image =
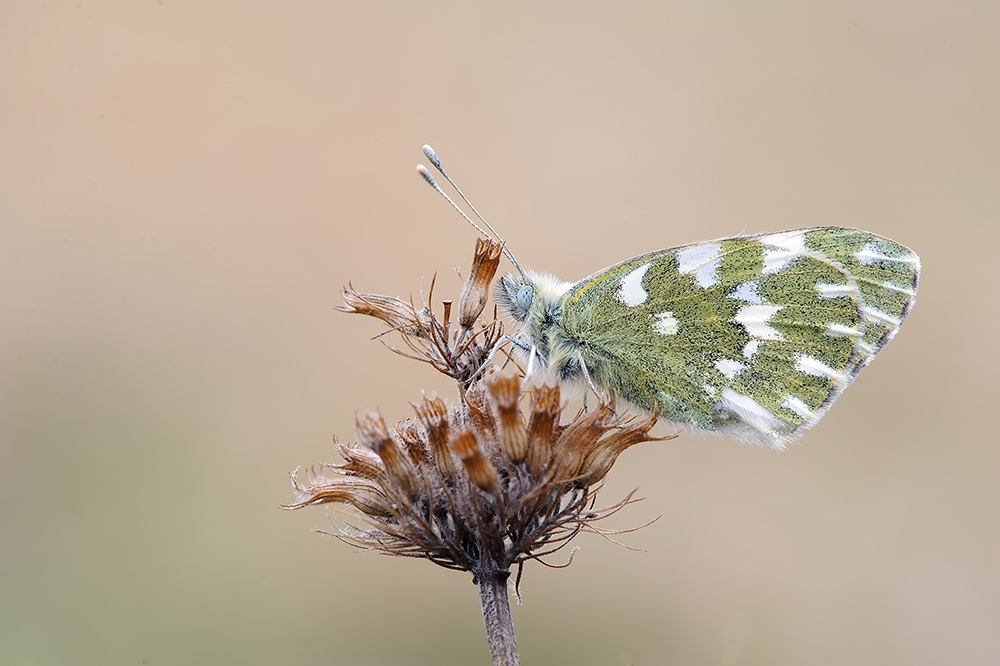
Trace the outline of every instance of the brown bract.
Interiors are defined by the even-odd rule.
[[[359,412],[355,445],[334,444],[342,464],[324,464],[304,481],[291,474],[298,501],[283,507],[291,509],[330,502],[354,506],[368,525],[340,527],[335,536],[353,545],[396,555],[426,558],[444,567],[470,571],[477,577],[509,571],[510,566],[553,553],[583,530],[609,533],[594,524],[633,501],[631,495],[607,508],[595,508],[596,493],[621,451],[648,440],[656,418],[623,419],[606,403],[560,424],[561,405],[558,385],[527,385],[521,376],[503,373],[491,363],[502,342],[502,326],[495,316],[485,323],[480,320],[502,247],[496,242],[479,240],[473,266],[460,299],[458,325],[451,323],[448,303],[440,320],[433,311],[391,298],[344,290],[345,310],[379,318],[400,335],[406,349],[397,352],[427,362],[459,383],[459,400],[455,405],[427,394],[414,406],[415,416],[389,429],[377,412]]]

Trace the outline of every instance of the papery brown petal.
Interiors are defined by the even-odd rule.
[[[490,285],[499,265],[502,245],[492,240],[481,238],[477,240],[474,258],[470,272],[459,298],[459,324],[462,328],[471,329],[482,312],[488,299]]]
[[[528,433],[521,414],[518,403],[521,395],[521,378],[514,376],[496,374],[487,381],[487,386],[493,401],[499,426],[499,437],[502,450],[511,462],[520,462],[526,457],[528,449]]]
[[[465,429],[456,433],[451,443],[451,448],[461,460],[470,480],[474,484],[484,491],[491,492],[496,490],[498,478],[497,472],[491,461],[484,455],[472,431]]]
[[[385,467],[389,482],[408,496],[412,496],[416,486],[415,480],[410,463],[398,445],[389,435],[381,415],[375,412],[366,411],[358,414],[356,427],[358,442],[374,451],[379,457]]]

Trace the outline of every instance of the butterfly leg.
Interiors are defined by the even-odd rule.
[[[533,344],[530,349],[528,361],[525,371],[524,378],[522,385],[522,390],[524,390],[534,371],[535,367],[535,361],[537,353],[537,349]]]
[[[496,354],[503,346],[506,341],[502,341],[494,346],[477,371],[469,378],[468,382],[472,382],[489,366]]]
[[[601,403],[608,404],[608,400],[605,399],[595,386],[584,363],[579,362],[579,366],[587,385]],[[587,398],[589,394],[585,391],[583,398],[583,408],[586,413],[587,410]],[[616,415],[615,409],[611,409],[611,413]]]
[[[510,335],[505,335],[505,342],[509,343],[519,351],[527,355],[527,365],[522,371],[524,378],[525,385],[535,371],[536,365],[536,359],[540,358],[538,351],[536,346],[529,344]],[[516,359],[508,353],[508,361],[512,361],[520,366],[517,359]]]

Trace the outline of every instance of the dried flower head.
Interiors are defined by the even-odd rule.
[[[596,493],[621,451],[652,438],[649,433],[657,418],[631,419],[620,417],[608,403],[582,412],[564,424],[559,422],[562,410],[559,386],[544,384],[527,387],[522,376],[502,373],[492,362],[503,342],[503,328],[494,311],[491,320],[480,321],[503,247],[497,242],[478,240],[472,268],[460,296],[457,325],[451,318],[451,302],[445,302],[442,320],[429,308],[385,296],[358,293],[352,288],[344,289],[344,311],[372,316],[384,321],[404,342],[395,352],[426,362],[459,382],[459,401],[453,405],[436,396],[425,395],[414,406],[415,416],[389,429],[378,412],[358,413],[355,445],[335,444],[341,464],[321,464],[319,473],[311,471],[304,483],[292,472],[297,501],[282,508],[291,509],[331,502],[353,506],[368,523],[364,526],[345,525],[334,535],[352,545],[393,555],[426,558],[444,567],[472,572],[479,584],[494,663],[517,663],[505,586],[511,567],[558,551],[581,531],[611,534],[594,524],[633,501],[631,495],[609,507],[595,508]]]
[[[402,422],[390,432],[379,414],[363,411],[357,418],[357,445],[335,444],[345,463],[321,465],[332,476],[312,475],[305,484],[292,477],[299,500],[285,508],[293,509],[327,502],[350,503],[368,519],[369,528],[344,527],[336,536],[354,545],[396,555],[424,557],[444,567],[479,573],[508,570],[513,565],[554,552],[582,530],[602,531],[593,524],[627,504],[630,498],[604,509],[594,509],[594,494],[618,455],[630,446],[648,440],[653,419],[623,423],[606,404],[563,425],[558,424],[559,388],[546,385],[532,389],[527,419],[516,404],[521,396],[521,378],[492,371],[466,404],[449,406],[439,397],[425,396],[415,407],[417,418]]]
[[[502,245],[482,238],[477,243],[473,267],[460,296],[458,326],[452,325],[448,302],[442,321],[430,310],[393,298],[344,290],[345,311],[378,317],[399,334],[409,351],[395,351],[426,362],[460,382],[460,403],[450,405],[437,396],[425,396],[414,405],[415,417],[388,428],[377,412],[358,413],[355,445],[334,444],[344,463],[320,465],[327,474],[312,474],[302,483],[293,472],[292,482],[299,499],[287,509],[330,502],[353,505],[368,521],[368,527],[345,526],[336,536],[354,545],[391,554],[427,558],[444,567],[474,572],[508,571],[511,566],[554,552],[582,530],[604,532],[593,523],[629,504],[631,496],[607,508],[594,509],[595,493],[622,450],[653,438],[648,434],[656,419],[623,420],[605,403],[560,425],[561,404],[559,386],[541,385],[526,390],[522,377],[503,373],[490,363],[502,338],[502,326],[495,316],[485,324],[479,321],[499,260]],[[522,411],[521,402],[528,402],[527,415]]]

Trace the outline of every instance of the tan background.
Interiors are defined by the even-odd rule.
[[[439,295],[458,292],[453,265],[468,266],[474,235],[411,171],[428,141],[526,265],[574,279],[643,251],[719,236],[822,224],[857,226],[888,235],[920,252],[925,270],[918,305],[900,335],[804,442],[784,454],[693,436],[633,449],[620,460],[604,497],[610,501],[637,486],[648,500],[620,517],[622,527],[664,515],[655,525],[626,539],[640,554],[588,536],[569,570],[528,566],[515,622],[525,664],[1000,664],[1000,449],[994,427],[998,386],[997,249],[1000,214],[1000,13],[995,2],[666,3],[339,3],[83,2],[2,3],[0,34],[0,665],[469,664],[489,661],[470,577],[422,563],[362,554],[308,530],[328,523],[322,508],[283,514],[275,506],[291,498],[285,474],[295,466],[332,458],[331,433],[350,440],[355,408],[381,405],[389,419],[403,418],[422,388],[454,393],[444,381],[367,340],[379,326],[332,311],[342,284],[404,296],[439,271]]]

